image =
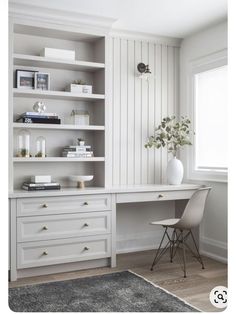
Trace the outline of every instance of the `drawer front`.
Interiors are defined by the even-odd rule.
[[[110,210],[110,199],[109,195],[89,195],[85,196],[81,196],[61,197],[51,197],[29,198],[23,198],[17,200],[17,216],[47,215],[53,214],[68,213],[88,212],[106,210]]]
[[[187,191],[180,190],[182,191],[177,191],[149,192],[143,192],[125,193],[117,194],[117,203],[128,203],[137,202],[156,201],[164,201],[171,200],[186,199],[190,199],[193,194],[196,190],[185,190]]]
[[[111,214],[108,210],[103,212],[98,212],[77,214],[53,215],[42,216],[22,217],[17,217],[17,238],[18,242],[35,241],[63,238],[82,236],[86,236],[100,234],[107,234],[111,232]]]
[[[111,257],[111,244],[110,235],[101,236],[91,237],[75,238],[60,240],[43,241],[23,243],[19,243],[17,246],[17,268],[25,268],[43,266],[73,262],[97,259],[102,258]]]

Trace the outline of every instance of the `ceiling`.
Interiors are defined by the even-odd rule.
[[[11,2],[26,4],[70,11],[95,15],[99,16],[115,18],[116,20],[113,25],[114,29],[135,31],[164,36],[183,38],[199,30],[221,21],[227,18],[227,0],[13,0]]]

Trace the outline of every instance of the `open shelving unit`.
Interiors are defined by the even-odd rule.
[[[81,94],[63,91],[54,91],[48,90],[50,91],[38,90],[20,90],[14,87],[13,92],[15,97],[34,98],[52,99],[71,100],[77,100],[92,101],[105,99],[105,95],[99,94]]]
[[[105,115],[106,102],[105,83],[106,63],[105,59],[106,43],[106,36],[90,33],[85,33],[57,28],[51,29],[46,26],[34,26],[15,22],[12,31],[13,35],[10,44],[11,57],[10,62],[11,73],[10,80],[10,93],[9,97],[10,103],[9,115],[10,119],[10,157],[10,191],[19,190],[23,182],[28,181],[32,175],[51,175],[54,181],[59,182],[63,189],[76,187],[76,184],[69,180],[69,175],[94,175],[94,179],[87,185],[91,187],[105,187],[105,164],[106,160],[105,145],[106,130]],[[50,90],[22,89],[16,88],[15,81],[16,70],[31,70],[50,74]],[[56,112],[61,120],[61,124],[20,123],[16,121],[20,114],[27,111],[33,111],[33,106],[36,101],[43,101],[47,107],[46,112]],[[62,157],[62,151],[64,146],[76,144],[77,138],[84,138],[86,145],[91,145],[95,157],[85,158],[72,158]],[[23,129],[30,131],[30,152],[31,158],[17,157],[17,133]],[[44,47],[74,50],[76,55],[75,60],[64,60],[40,56],[40,52]],[[93,86],[93,94],[65,92],[66,86],[78,78]],[[90,125],[74,125],[67,123],[72,110],[84,110],[90,113]],[[35,157],[36,139],[42,135],[46,140],[46,158]]]
[[[25,66],[40,67],[44,67],[58,69],[72,70],[79,71],[79,70],[84,71],[89,71],[94,72],[100,69],[104,69],[106,64],[97,62],[79,61],[71,61],[56,59],[48,58],[40,56],[29,55],[21,54],[14,54],[13,56],[14,64],[16,65]]]

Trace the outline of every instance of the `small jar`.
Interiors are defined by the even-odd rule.
[[[17,136],[17,157],[30,157],[30,132],[27,130],[24,129],[20,131]]]
[[[89,113],[88,111],[80,110],[72,110],[71,115],[72,120],[72,124],[77,125],[89,125]]]
[[[41,136],[36,139],[36,153],[35,157],[46,157],[46,139],[42,136]]]

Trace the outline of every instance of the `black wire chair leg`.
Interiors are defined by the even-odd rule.
[[[175,243],[175,229],[174,229],[171,237],[170,250],[170,261],[172,264],[173,260],[173,255]]]
[[[160,252],[163,241],[167,233],[167,231],[168,227],[165,227],[165,230],[162,238],[156,253],[156,255],[153,261],[152,265],[150,269],[152,271],[154,266],[155,266],[157,262],[164,253],[163,252],[165,250],[166,252],[166,249],[167,245],[165,248],[164,250],[163,248],[162,252],[161,252]],[[166,244],[168,245],[168,243]]]
[[[181,229],[181,240],[182,244],[183,256],[184,270],[184,278],[186,278],[186,258],[185,249],[185,245],[184,241],[185,241],[183,236],[183,232]]]
[[[190,229],[190,233],[195,247],[197,253],[198,259],[202,266],[202,269],[205,269],[205,267],[202,259],[197,246],[196,242],[191,230]]]

